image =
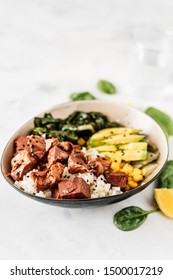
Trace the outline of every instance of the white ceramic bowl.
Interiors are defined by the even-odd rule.
[[[11,138],[7,144],[5,148],[2,156],[1,165],[1,169],[3,174],[5,178],[16,190],[25,195],[33,199],[44,203],[51,204],[56,206],[71,207],[82,207],[99,206],[114,203],[126,199],[131,196],[141,191],[149,185],[159,174],[163,168],[166,162],[168,155],[168,144],[165,135],[160,127],[154,120],[144,113],[130,106],[117,102],[97,100],[90,101],[82,101],[70,102],[54,106],[53,108],[49,108],[45,111],[52,114],[55,118],[66,118],[70,114],[75,111],[83,111],[88,112],[93,111],[100,112],[106,115],[111,121],[115,121],[120,123],[125,126],[143,130],[142,133],[147,134],[149,139],[157,146],[160,153],[158,161],[158,166],[151,175],[148,176],[138,188],[125,192],[122,194],[107,197],[91,199],[65,199],[59,200],[43,198],[28,194],[16,188],[13,181],[9,175],[10,169],[10,163],[13,153],[13,144],[15,139],[20,135],[27,135],[34,126],[34,118],[30,120],[21,127]],[[42,113],[37,116],[42,117],[45,112]]]

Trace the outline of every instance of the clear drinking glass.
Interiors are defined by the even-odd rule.
[[[128,90],[131,96],[141,100],[153,100],[157,98],[163,97],[169,85],[169,82],[172,70],[172,50],[173,36],[171,31],[163,30],[156,28],[146,27],[135,29],[132,35],[132,41],[129,59],[128,87]]]

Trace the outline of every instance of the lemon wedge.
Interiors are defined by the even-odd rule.
[[[169,218],[173,219],[173,189],[161,188],[159,189],[154,189],[154,196],[159,208],[162,212],[163,214]]]

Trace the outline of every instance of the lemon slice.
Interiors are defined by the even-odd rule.
[[[173,219],[173,189],[161,188],[159,189],[155,189],[154,192],[154,196],[157,203],[159,207],[163,214],[169,218]]]

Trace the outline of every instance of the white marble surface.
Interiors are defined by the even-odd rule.
[[[156,24],[165,28],[173,28],[173,2],[169,0],[87,0],[15,0],[0,0],[0,91],[1,95],[0,110],[0,128],[1,134],[0,141],[0,150],[1,154],[10,137],[23,123],[40,112],[56,104],[67,100],[68,96],[71,92],[88,90],[93,92],[98,98],[122,100],[143,109],[151,105],[156,106],[173,116],[172,106],[173,96],[170,91],[161,102],[157,98],[151,102],[147,97],[145,104],[137,99],[132,101],[127,95],[127,75],[130,34],[135,27],[146,24]],[[155,204],[153,198],[153,185],[149,186],[146,190],[123,202],[106,207],[91,209],[66,209],[44,205],[33,201],[22,196],[8,185],[1,174],[0,183],[0,259],[158,259],[172,259],[173,244],[172,240],[173,222],[159,213],[152,214],[141,228],[131,232],[122,232],[113,226],[112,219],[114,213],[124,207],[131,205],[137,205],[145,209],[153,208]],[[96,83],[100,78],[109,79],[117,85],[118,91],[116,97],[109,97],[97,92]],[[170,139],[170,158],[173,158],[173,146],[172,139]]]

